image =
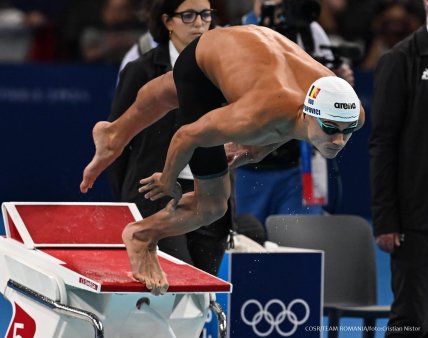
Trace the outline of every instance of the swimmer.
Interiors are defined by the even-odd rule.
[[[334,158],[346,144],[353,133],[363,125],[365,117],[364,111],[354,90],[346,81],[337,77],[328,69],[313,59],[297,45],[282,35],[268,28],[249,25],[215,29],[207,32],[187,46],[180,55],[173,70],[149,82],[140,89],[135,101],[123,115],[112,123],[98,122],[94,127],[93,136],[96,149],[94,157],[84,170],[80,189],[84,194],[92,187],[96,179],[121,153],[123,149],[136,134],[162,117],[169,111],[179,107],[182,120],[182,125],[171,140],[163,172],[142,179],[140,191],[147,199],[156,200],[165,196],[173,197],[167,207],[141,221],[130,224],[123,230],[123,239],[127,249],[134,277],[145,284],[155,295],[167,292],[168,281],[157,260],[156,243],[162,238],[183,234],[213,222],[226,212],[230,189],[228,166],[234,167],[258,161],[283,144],[293,139],[309,141],[325,158]],[[188,162],[194,176],[194,191],[183,195],[176,181],[179,173]]]

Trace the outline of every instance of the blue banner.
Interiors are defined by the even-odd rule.
[[[116,83],[117,71],[115,67],[103,66],[44,64],[24,64],[20,65],[0,65],[0,112],[1,116],[0,133],[0,141],[2,145],[2,157],[0,173],[0,201],[110,201],[111,197],[105,178],[98,181],[91,192],[86,195],[80,194],[79,189],[83,169],[93,155],[94,149],[91,132],[96,121],[106,119],[109,113]]]
[[[322,332],[318,329],[322,324],[322,252],[281,252],[279,253],[227,253],[223,259],[222,266],[219,274],[220,278],[230,281],[233,285],[233,292],[227,296],[227,303],[223,294],[217,296],[228,317],[228,338],[246,338],[269,337],[275,338],[288,337],[320,337]],[[203,338],[217,338],[217,322],[210,314],[203,332]]]
[[[269,254],[232,254],[232,283],[234,287],[231,302],[230,315],[231,319],[230,328],[230,337],[269,337],[273,338],[288,337],[320,337],[320,332],[311,330],[312,327],[320,326],[321,320],[321,281],[322,253],[273,253]]]

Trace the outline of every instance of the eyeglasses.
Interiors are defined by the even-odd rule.
[[[201,11],[189,10],[180,12],[176,12],[175,11],[174,16],[180,16],[183,23],[192,23],[196,20],[197,16],[200,16],[203,22],[210,23],[212,20],[212,13],[215,11],[212,9],[206,9]]]
[[[356,129],[358,125],[358,121],[356,121],[350,126],[342,130],[341,130],[335,126],[327,124],[325,124],[318,116],[316,119],[319,125],[324,132],[329,135],[333,135],[339,133],[344,134],[348,134],[353,133]]]

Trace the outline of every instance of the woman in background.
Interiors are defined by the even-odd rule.
[[[135,61],[128,63],[121,73],[110,116],[108,121],[113,121],[123,114],[134,101],[140,88],[150,80],[171,70],[180,52],[191,42],[213,26],[213,13],[209,0],[155,0],[150,12],[149,31],[158,45]],[[170,113],[136,136],[128,145],[122,154],[111,166],[109,170],[109,181],[115,198],[120,201],[136,203],[142,215],[146,217],[165,207],[169,199],[154,201],[146,200],[143,194],[138,192],[140,179],[162,171],[170,141],[179,124],[179,115],[178,110]],[[231,221],[230,213],[227,213],[224,217],[214,223],[184,235],[167,238],[159,241],[158,245],[160,250],[212,274],[216,275],[225,250]],[[193,191],[193,176],[187,166],[180,175],[179,180],[184,193]]]

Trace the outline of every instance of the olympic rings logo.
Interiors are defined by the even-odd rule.
[[[272,299],[263,307],[259,301],[251,299],[244,303],[241,309],[241,317],[245,324],[251,326],[255,334],[256,334],[260,337],[265,337],[271,334],[274,329],[283,337],[288,337],[295,333],[299,325],[301,325],[306,322],[310,314],[310,309],[308,303],[302,299],[296,299],[290,302],[288,308],[280,299]],[[293,307],[298,304],[301,304],[304,308],[305,314],[302,319],[298,319],[294,311],[292,311]],[[248,306],[253,304],[256,306],[258,310],[251,318],[247,318],[246,311]],[[287,319],[294,326],[287,332],[281,331],[280,325]],[[263,319],[270,325],[266,332],[261,332],[257,326]],[[279,305],[281,310],[275,316],[269,311],[270,307],[275,304]]]

